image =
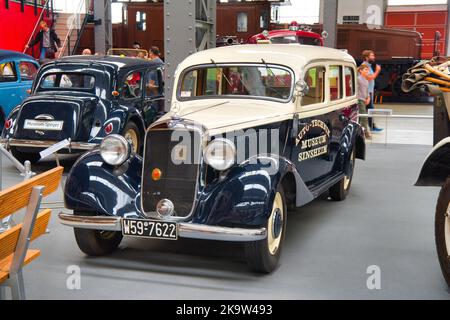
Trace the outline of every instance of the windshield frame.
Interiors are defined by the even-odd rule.
[[[184,69],[181,73],[178,79],[176,91],[176,96],[177,100],[181,102],[190,101],[200,100],[223,99],[254,99],[270,101],[281,103],[288,103],[292,101],[294,92],[295,82],[295,72],[289,67],[284,65],[269,63],[261,63],[209,63],[193,65]],[[291,86],[290,90],[289,97],[285,99],[270,97],[247,95],[217,95],[203,96],[185,97],[181,97],[181,89],[183,80],[186,75],[191,71],[202,68],[219,68],[221,67],[260,67],[265,69],[268,68],[275,68],[283,70],[288,72],[291,76]]]

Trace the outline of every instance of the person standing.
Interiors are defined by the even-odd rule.
[[[357,95],[359,111],[359,114],[367,114],[367,107],[370,103],[371,98],[369,92],[369,81],[367,80],[367,76],[369,73],[369,68],[366,64],[361,64],[358,69],[359,74],[358,79],[358,86]],[[365,136],[367,139],[371,139],[371,136],[368,124],[368,118],[364,117],[360,117],[360,121],[359,121],[361,125],[364,129]]]
[[[372,64],[375,63],[375,59],[376,59],[374,51],[370,50],[366,50],[362,52],[363,60],[362,64],[367,66],[370,69],[366,77],[369,82],[369,86],[370,102],[367,106],[367,109],[373,109],[374,107],[373,100],[374,102],[375,80],[381,72],[381,66],[377,64],[375,71],[372,68]],[[369,118],[368,121],[370,127],[373,132],[379,132],[383,130],[383,129],[377,127],[374,122],[372,118]]]
[[[46,22],[42,20],[39,25],[41,29],[34,39],[30,43],[25,46],[25,49],[32,47],[38,43],[40,43],[40,56],[39,60],[42,61],[46,59],[54,59],[57,52],[61,46],[61,42],[56,33],[53,29],[49,28]]]

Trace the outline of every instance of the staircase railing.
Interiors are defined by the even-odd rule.
[[[27,46],[35,36],[38,29],[38,27],[43,18],[44,13],[46,13],[47,17],[49,17],[51,13],[51,24],[53,25],[54,21],[53,0],[46,0],[44,5],[42,6],[42,10],[31,34],[26,44]],[[35,56],[34,47],[30,48],[25,48],[22,53],[26,53],[26,51],[30,49],[32,50],[32,54],[30,54],[34,57]],[[37,12],[37,2],[36,0],[34,5],[35,9],[35,12]],[[23,7],[25,1],[21,1]]]
[[[78,5],[70,20],[70,25],[66,36],[62,44],[61,50],[59,52],[57,58],[61,58],[65,55],[70,55],[74,53],[76,49],[76,47],[79,43],[79,39],[84,28],[87,22],[88,11],[89,9],[88,1],[84,0],[80,0]],[[77,36],[77,40],[74,41],[75,36]]]

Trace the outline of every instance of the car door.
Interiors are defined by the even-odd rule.
[[[333,139],[333,131],[332,122],[333,112],[330,112],[329,91],[327,64],[323,63],[309,65],[305,70],[304,80],[308,86],[308,90],[302,98],[297,108],[297,113],[298,121],[294,121],[294,125],[298,125],[297,133],[292,150],[292,160],[305,183],[312,188],[316,185],[318,185],[329,175],[332,164],[333,152],[330,147]]]
[[[144,102],[143,111],[145,119],[146,126],[148,126],[158,118],[164,111],[164,92],[162,70],[160,67],[155,69],[149,69],[146,74],[144,83],[145,87],[144,94]]]
[[[13,108],[21,102],[21,97],[17,89],[18,85],[18,75],[15,61],[11,60],[4,60],[0,62],[0,98],[1,118],[2,116],[0,127],[2,127],[5,119]]]

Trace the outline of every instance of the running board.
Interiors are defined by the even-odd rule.
[[[324,183],[319,184],[314,186],[310,188],[310,191],[313,195],[315,199],[325,192],[331,187],[337,183],[346,176],[341,172],[336,174],[330,178],[326,178]]]

